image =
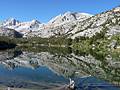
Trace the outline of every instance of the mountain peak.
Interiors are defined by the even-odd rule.
[[[34,19],[30,22],[37,24],[35,23],[41,24],[38,20]]]
[[[68,11],[64,13],[59,15],[52,19],[47,23],[52,24],[59,24],[71,21],[80,20],[81,20],[81,21],[86,19],[92,16],[93,16],[93,15],[86,13],[72,12]]]
[[[120,12],[120,6],[117,7],[113,9],[115,13],[116,12]]]
[[[18,21],[19,23],[19,20],[17,20],[14,18],[9,18],[4,21]]]
[[[68,12],[63,13],[63,15],[68,15],[74,13],[70,11],[66,11]]]
[[[94,16],[92,14],[86,13],[80,13],[78,14],[89,16]]]
[[[76,15],[79,14],[87,16],[94,16],[91,14],[87,13],[75,12],[68,11],[63,14],[64,15],[74,15],[72,14]]]
[[[9,18],[3,22],[4,26],[9,26],[7,25],[11,26],[19,24],[20,22],[14,18]]]

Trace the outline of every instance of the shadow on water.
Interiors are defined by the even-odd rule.
[[[36,90],[39,89],[43,90],[50,89],[54,88],[61,87],[64,85],[69,83],[69,78],[71,78],[75,80],[77,89],[75,90],[119,90],[120,88],[113,86],[115,85],[119,85],[120,81],[120,78],[119,61],[113,61],[113,59],[108,59],[104,57],[105,60],[97,59],[92,55],[90,54],[78,51],[74,51],[70,48],[50,47],[35,47],[29,48],[18,48],[10,50],[2,51],[0,51],[0,84],[6,86],[16,88],[31,88]]]

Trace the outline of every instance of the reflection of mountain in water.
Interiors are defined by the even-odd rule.
[[[0,51],[0,62],[1,64],[5,64],[7,66],[11,67],[11,63],[9,63],[9,60],[13,59],[23,53],[21,52],[23,51],[19,51],[15,50],[17,51],[13,50],[8,50],[4,51]]]
[[[20,55],[21,53],[22,55],[22,51],[9,50],[5,50],[7,51],[0,51],[0,61],[9,60],[7,59],[12,59]]]
[[[73,54],[75,53],[68,54],[64,54],[60,53],[59,55],[58,53],[42,52],[36,53],[32,52],[28,52],[10,51],[8,52],[0,52],[0,63],[6,65],[4,66],[12,68],[14,69],[16,67],[24,67],[33,68],[33,69],[37,68],[41,66],[46,66],[57,74],[60,75],[62,75],[66,77],[78,77],[87,76],[91,75],[96,77],[101,78],[115,84],[119,84],[120,82],[120,61],[116,61],[111,58],[110,56],[105,58],[107,59],[105,60],[97,60],[92,56],[90,54],[88,55],[80,56]]]

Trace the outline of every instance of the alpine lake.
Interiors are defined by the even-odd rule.
[[[23,48],[18,48],[0,51],[0,90],[5,90],[8,88],[13,88],[10,90],[54,90],[67,84],[69,84],[69,78],[70,78],[75,81],[76,90],[120,90],[120,61],[110,56],[103,57],[103,59],[96,58],[96,57],[90,54],[86,54],[78,51],[74,51],[70,48],[54,47],[38,47],[36,48],[34,47],[29,49]]]

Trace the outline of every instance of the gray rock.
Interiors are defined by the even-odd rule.
[[[15,29],[3,28],[1,26],[0,31],[0,36],[15,37],[18,38],[18,37],[22,37],[22,34],[14,30]]]

